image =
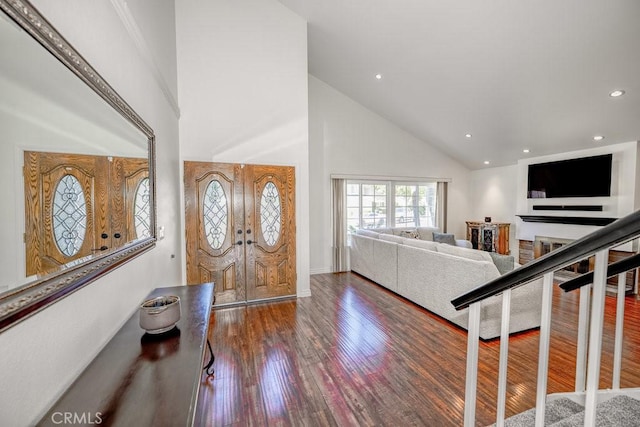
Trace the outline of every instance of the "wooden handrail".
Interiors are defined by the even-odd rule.
[[[640,235],[640,209],[620,219],[537,259],[523,266],[505,274],[455,298],[451,302],[457,310],[462,310],[471,304],[501,293],[507,289],[518,287],[548,272],[553,271],[577,261],[600,250],[615,246],[630,240]]]
[[[609,264],[607,270],[607,277],[611,277],[616,275],[638,267],[640,266],[640,254],[635,254],[634,256],[628,257],[616,262]],[[591,283],[593,282],[593,272],[588,272],[565,282],[559,285],[565,292],[569,292]]]

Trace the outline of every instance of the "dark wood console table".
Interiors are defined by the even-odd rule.
[[[181,286],[155,289],[147,298],[163,295],[178,295],[181,300],[181,317],[176,328],[169,332],[159,335],[146,334],[139,326],[139,312],[135,312],[45,416],[38,425],[60,425],[66,415],[71,420],[82,418],[84,424],[119,426],[185,426],[198,425],[200,420],[196,419],[199,389],[202,379],[204,362],[211,356],[206,354],[208,329],[213,299],[213,283],[199,285]]]

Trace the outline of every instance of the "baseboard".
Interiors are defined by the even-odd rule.
[[[318,268],[314,269],[310,269],[310,275],[321,274],[332,273],[331,268]]]

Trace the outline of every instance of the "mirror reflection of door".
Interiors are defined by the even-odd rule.
[[[148,187],[143,184],[148,181],[148,161],[144,159],[38,152],[25,152],[24,159],[26,276],[39,275],[55,271],[72,262],[97,253],[122,246],[126,242],[136,238],[131,235],[136,232],[136,212],[141,218],[145,216],[144,208],[136,208],[136,200],[148,200]],[[150,207],[146,205],[146,217],[150,215]]]
[[[151,214],[150,197],[148,159],[114,157],[112,162],[110,184],[111,182],[111,204],[113,237],[118,239],[118,246],[134,240],[151,236]]]
[[[187,284],[215,282],[216,305],[296,295],[295,206],[295,188],[294,167],[288,167],[197,162],[184,162],[185,188],[186,247]]]

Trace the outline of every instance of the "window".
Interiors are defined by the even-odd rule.
[[[395,226],[416,227],[423,226],[436,227],[436,202],[437,184],[435,183],[415,184],[395,184],[394,191],[394,222]]]
[[[437,182],[420,182],[414,183],[394,181],[382,181],[348,180],[346,185],[347,193],[347,226],[349,234],[360,228],[366,228],[371,229],[387,227],[414,227],[425,226],[434,227],[438,226],[437,209],[438,197]]]
[[[388,190],[388,183],[347,181],[347,226],[350,233],[359,228],[379,228],[387,226],[387,204],[389,191]]]

